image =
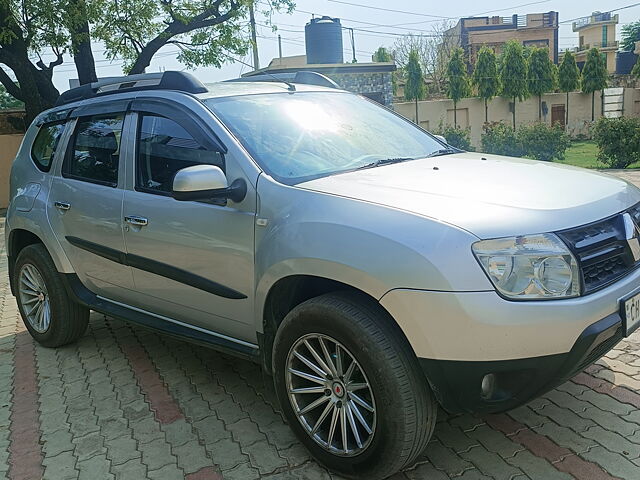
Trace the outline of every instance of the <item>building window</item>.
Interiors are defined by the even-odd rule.
[[[602,42],[601,46],[604,47],[608,46],[607,45],[607,35],[608,25],[603,25],[602,28]]]

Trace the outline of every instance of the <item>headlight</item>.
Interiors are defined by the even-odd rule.
[[[475,255],[496,288],[505,297],[516,299],[565,298],[578,296],[580,292],[580,285],[577,262],[564,243],[553,234],[539,234],[479,241],[473,244],[472,248]]]

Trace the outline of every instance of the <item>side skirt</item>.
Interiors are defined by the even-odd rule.
[[[260,362],[260,350],[258,346],[250,343],[186,324],[179,321],[149,313],[143,310],[103,298],[93,293],[82,284],[76,274],[60,274],[71,297],[81,304],[93,310],[137,325],[155,330],[179,339],[184,340],[258,363]]]

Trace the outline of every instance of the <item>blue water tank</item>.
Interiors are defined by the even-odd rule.
[[[305,26],[305,39],[307,62],[309,64],[324,64],[343,63],[343,52],[342,27],[339,19],[324,16],[319,18],[312,18]]]

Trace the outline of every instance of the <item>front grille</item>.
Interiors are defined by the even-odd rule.
[[[609,285],[639,266],[640,262],[635,260],[628,240],[623,215],[625,211],[608,218],[588,225],[557,232],[558,236],[565,241],[576,257],[580,268],[583,285],[583,293],[587,294]],[[640,223],[640,204],[628,210],[637,228]]]

